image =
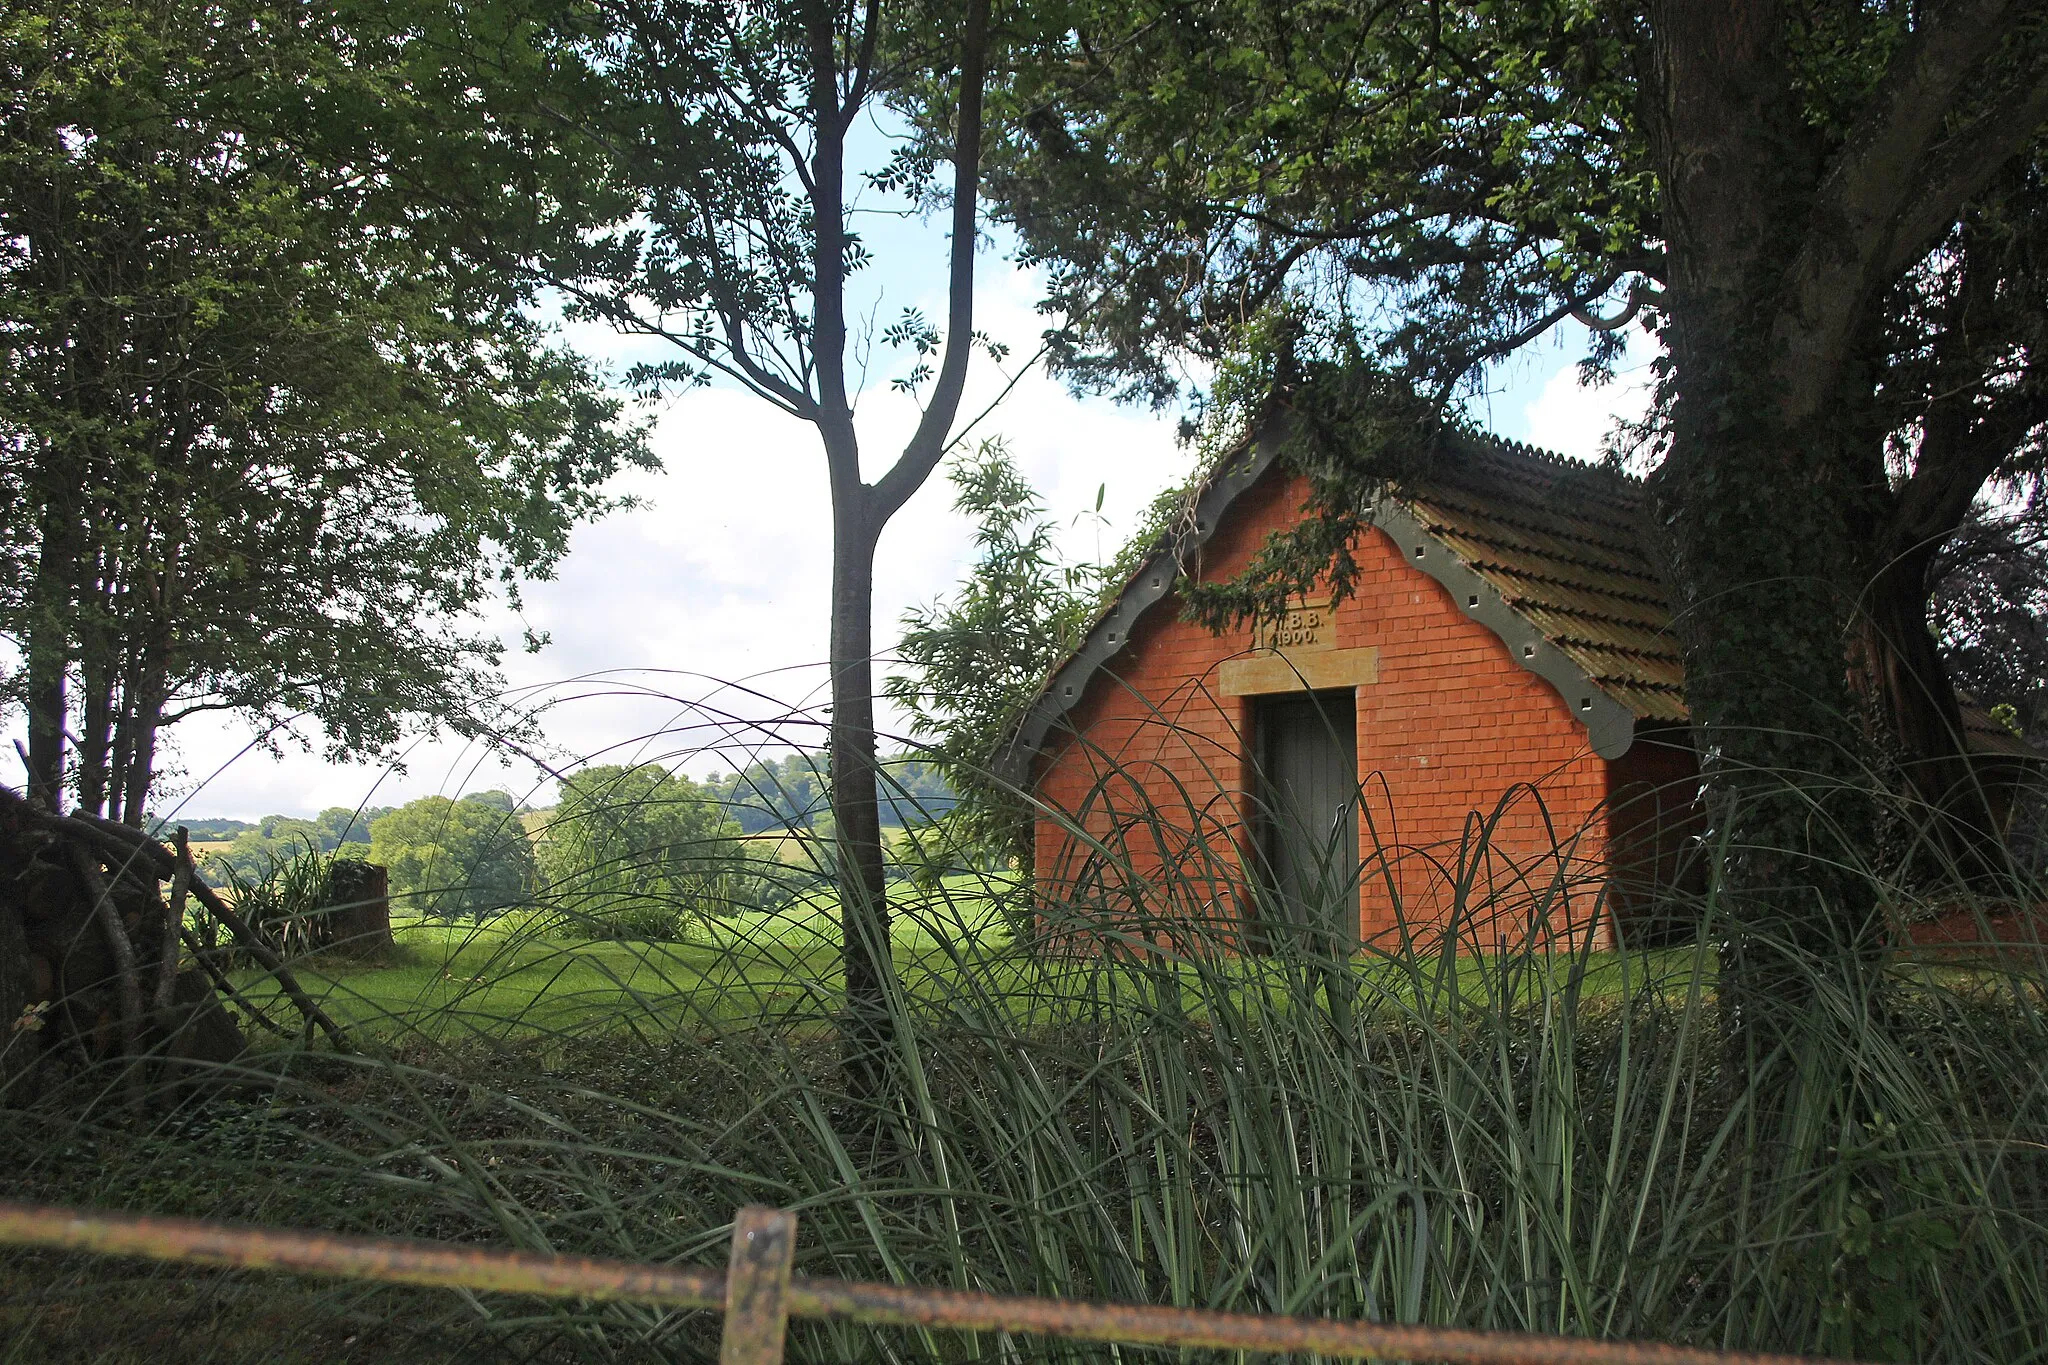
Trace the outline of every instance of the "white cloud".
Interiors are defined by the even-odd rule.
[[[1582,461],[1599,461],[1604,444],[1619,419],[1638,420],[1647,409],[1649,394],[1646,377],[1640,370],[1624,370],[1602,387],[1587,387],[1579,382],[1576,364],[1563,364],[1552,374],[1525,409],[1521,425],[1529,443]]]

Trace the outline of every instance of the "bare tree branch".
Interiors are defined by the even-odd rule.
[[[983,96],[987,70],[988,0],[969,0],[962,31],[960,100],[956,120],[950,262],[948,327],[943,358],[931,403],[898,460],[875,486],[875,511],[879,521],[890,517],[926,480],[949,448],[948,436],[960,402],[973,345],[974,260],[981,156]]]

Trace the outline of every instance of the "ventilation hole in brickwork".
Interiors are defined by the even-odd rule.
[[[1522,651],[1524,658],[1532,658],[1536,652],[1534,644],[1525,644]]]
[[[1583,711],[1590,710],[1592,700],[1588,697],[1581,697],[1579,704],[1579,709]]]
[[[1476,609],[1479,604],[1479,595],[1473,594],[1468,597],[1468,609]]]
[[[1414,557],[1418,559],[1425,557],[1426,547],[1422,545],[1417,545],[1414,549]]]

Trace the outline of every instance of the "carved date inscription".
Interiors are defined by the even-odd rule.
[[[1255,622],[1251,645],[1252,649],[1278,649],[1290,652],[1332,648],[1335,643],[1333,616],[1328,599],[1298,599],[1290,605],[1284,616]]]

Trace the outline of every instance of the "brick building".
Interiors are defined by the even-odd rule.
[[[1181,533],[1143,565],[1041,692],[1018,729],[1009,762],[1046,809],[1035,829],[1035,870],[1042,895],[1071,904],[1098,897],[1168,916],[1243,922],[1308,906],[1355,906],[1364,940],[1443,923],[1455,905],[1509,915],[1480,933],[1518,932],[1536,920],[1577,937],[1600,904],[1625,916],[1645,905],[1644,889],[1684,875],[1698,771],[1683,696],[1683,670],[1662,582],[1645,555],[1643,488],[1627,477],[1506,442],[1469,440],[1448,449],[1428,483],[1394,489],[1352,550],[1360,570],[1353,593],[1333,609],[1327,599],[1296,601],[1286,618],[1222,636],[1182,619],[1175,580],[1222,581],[1242,570],[1270,532],[1297,521],[1308,489],[1262,442],[1248,446],[1210,478]]]

